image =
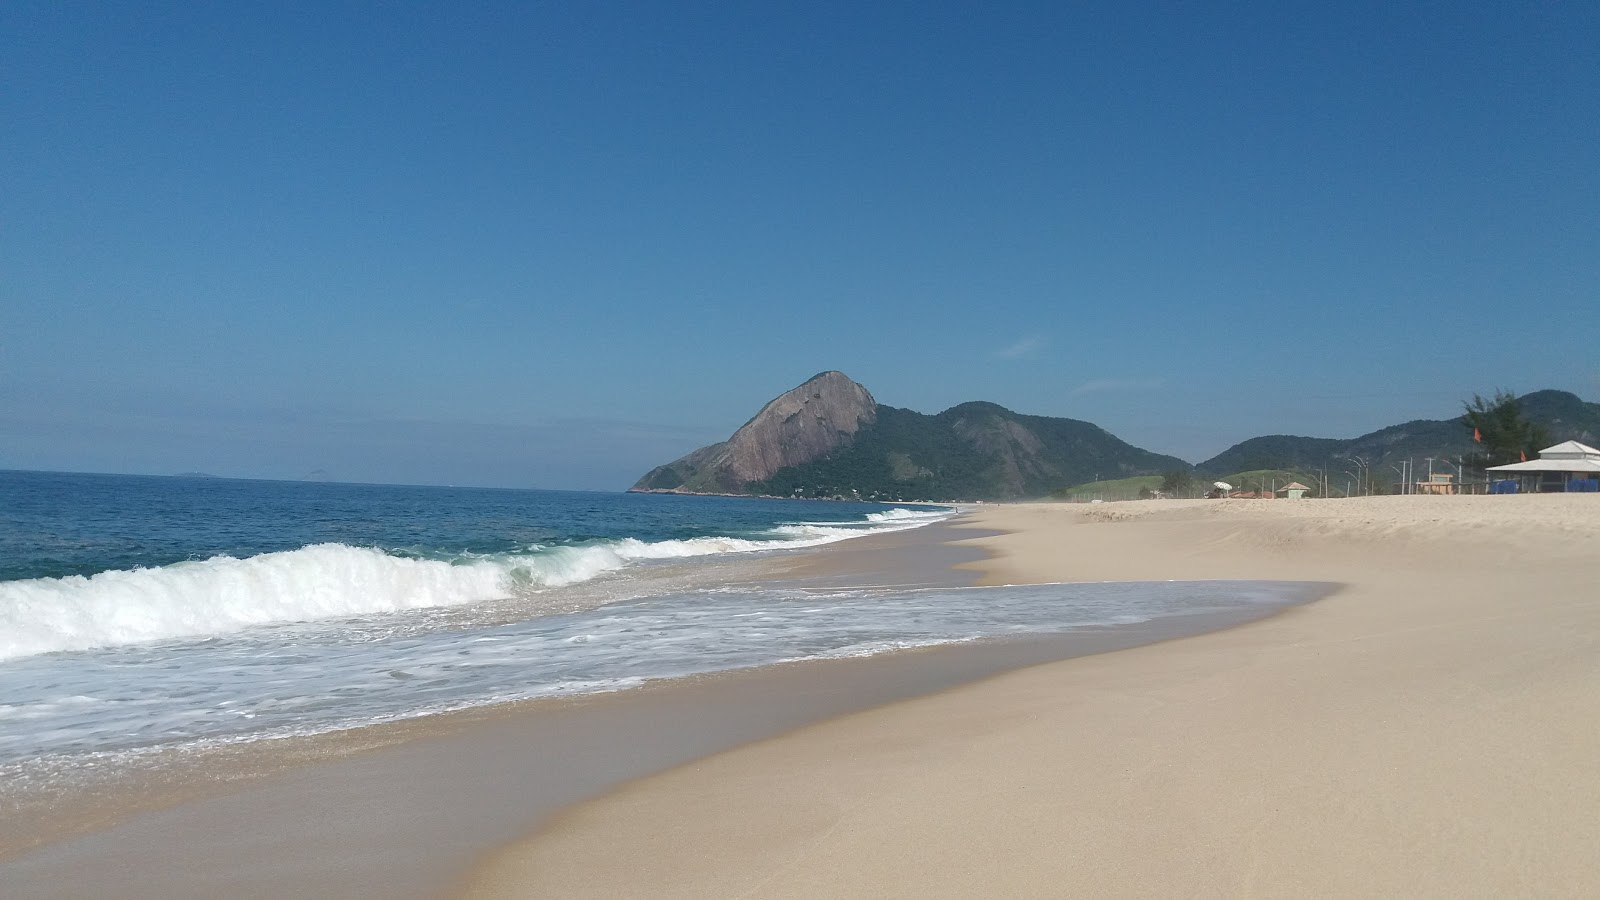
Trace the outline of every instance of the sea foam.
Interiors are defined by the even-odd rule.
[[[708,537],[648,542],[630,538],[584,545],[534,546],[525,552],[474,556],[448,560],[398,556],[376,548],[327,543],[244,558],[222,556],[152,568],[107,571],[93,575],[0,582],[0,660],[46,653],[228,634],[265,624],[311,621],[478,603],[584,582],[642,560],[663,560],[814,546],[871,533],[916,527],[950,515],[887,516],[856,527],[806,522],[774,528],[766,538]]]

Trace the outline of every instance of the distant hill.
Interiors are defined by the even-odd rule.
[[[1298,469],[1322,467],[1328,459],[1336,457],[1350,442],[1341,440],[1283,435],[1269,435],[1248,439],[1195,466],[1200,473],[1213,476],[1242,471],[1276,468]]]
[[[766,480],[782,469],[816,460],[850,444],[859,431],[876,423],[878,407],[870,392],[841,373],[832,370],[818,374],[801,385],[771,400],[726,441],[701,448],[671,463],[650,470],[631,490],[734,494],[752,493],[749,485]]]
[[[839,372],[825,372],[770,402],[727,441],[701,449],[645,474],[632,490],[900,500],[1012,499],[1041,497],[1067,485],[1106,478],[1153,474],[1190,467],[1185,461],[1136,448],[1091,423],[1069,419],[1022,415],[992,403],[969,401],[933,416],[877,404],[868,391]]]
[[[1461,416],[1440,420],[1416,420],[1387,427],[1349,440],[1279,435],[1256,437],[1242,442],[1195,466],[1199,473],[1213,477],[1250,470],[1279,469],[1310,473],[1325,469],[1340,472],[1351,468],[1350,457],[1365,459],[1380,483],[1397,482],[1399,475],[1391,467],[1400,465],[1402,460],[1411,459],[1418,473],[1425,473],[1426,457],[1455,461],[1474,451],[1472,437]],[[1600,438],[1600,404],[1589,403],[1568,392],[1545,389],[1517,398],[1524,416],[1547,427],[1553,441],[1576,440],[1591,444]],[[1436,471],[1453,472],[1452,466],[1441,463]]]
[[[1587,402],[1567,391],[1544,390],[1525,395],[1518,400],[1521,410],[1525,416],[1546,426],[1554,441],[1576,440],[1592,446],[1600,444],[1600,404]]]
[[[868,390],[838,371],[823,372],[768,403],[730,438],[653,469],[635,484],[632,491],[934,501],[1118,495],[1157,485],[1129,479],[1192,470],[1202,481],[1261,482],[1260,487],[1291,478],[1314,484],[1324,472],[1335,486],[1347,480],[1351,456],[1364,460],[1380,490],[1398,481],[1402,460],[1410,460],[1418,478],[1427,472],[1427,457],[1437,459],[1436,472],[1454,472],[1451,464],[1475,450],[1462,416],[1405,422],[1350,439],[1273,435],[1248,439],[1197,465],[1134,447],[1089,422],[1020,414],[989,402],[967,402],[934,415],[878,404]],[[1600,406],[1563,391],[1545,390],[1518,397],[1523,415],[1547,427],[1552,439],[1600,443]],[[1093,483],[1084,491],[1065,490]]]

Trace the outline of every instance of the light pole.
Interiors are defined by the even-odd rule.
[[[1460,465],[1453,463],[1446,458],[1439,458],[1438,461],[1447,465],[1453,466],[1456,471],[1456,479],[1457,483],[1455,492],[1459,494],[1463,492],[1464,484],[1464,471]]]
[[[1357,456],[1353,456],[1346,459],[1355,464],[1357,468],[1356,479],[1357,481],[1356,486],[1361,487],[1362,472],[1370,470],[1369,464],[1364,458]],[[1370,495],[1370,481],[1367,486],[1366,493]]]

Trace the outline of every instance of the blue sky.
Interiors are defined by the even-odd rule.
[[[647,468],[727,435],[768,399],[822,369],[841,368],[886,403],[931,413],[969,399],[992,400],[1022,412],[1089,419],[1137,445],[1197,461],[1262,432],[1348,437],[1404,419],[1452,415],[1473,392],[1559,388],[1600,400],[1600,5],[1579,3],[1152,5],[800,4],[208,5],[12,3],[0,19],[0,467],[296,478],[317,470],[340,480],[622,489]]]

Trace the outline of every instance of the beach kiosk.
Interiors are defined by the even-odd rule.
[[[1579,492],[1600,493],[1600,451],[1577,441],[1567,441],[1540,451],[1538,459],[1487,468],[1485,471],[1501,478],[1492,485],[1493,492],[1504,493],[1525,491],[1548,492]],[[1508,483],[1516,485],[1515,489],[1498,487]]]
[[[1447,473],[1429,474],[1427,481],[1418,481],[1413,487],[1413,492],[1419,494],[1444,495],[1452,495],[1457,493],[1457,486],[1454,479],[1454,475]]]
[[[1286,499],[1304,499],[1306,494],[1311,488],[1296,481],[1289,484],[1279,489],[1279,492],[1283,493]]]

